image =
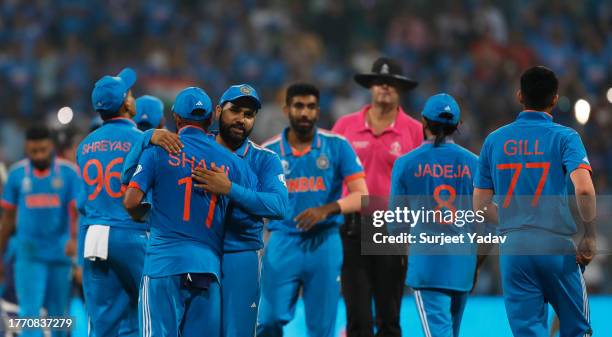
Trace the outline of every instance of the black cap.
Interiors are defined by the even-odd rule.
[[[376,60],[373,65],[370,73],[358,74],[354,76],[355,81],[362,86],[368,88],[372,86],[374,81],[378,79],[387,80],[393,83],[401,89],[406,90],[411,90],[418,86],[418,82],[403,75],[403,71],[401,65],[393,59],[382,57]]]

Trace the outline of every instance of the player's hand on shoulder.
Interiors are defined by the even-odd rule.
[[[195,187],[200,188],[210,193],[224,195],[229,194],[232,184],[223,168],[216,167],[213,162],[210,169],[199,166],[192,171],[192,177],[196,182]]]
[[[151,144],[157,145],[161,147],[165,150],[170,153],[180,153],[183,147],[183,145],[180,140],[178,135],[174,133],[164,129],[155,129],[152,136],[150,140]]]
[[[588,265],[596,255],[596,234],[585,234],[580,241],[578,246],[577,257],[576,259],[578,263],[584,266]]]

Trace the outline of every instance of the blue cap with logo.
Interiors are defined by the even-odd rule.
[[[189,87],[184,89],[177,95],[173,106],[172,107],[172,111],[182,118],[190,120],[202,121],[210,118],[212,111],[212,102],[206,92],[200,88],[196,87]]]
[[[163,117],[164,105],[162,101],[158,98],[154,96],[148,95],[143,95],[135,100],[136,110],[136,114],[133,119],[137,124],[144,123],[148,123],[154,128],[160,124]]]
[[[258,95],[256,90],[248,84],[241,84],[237,85],[232,85],[224,92],[219,101],[219,105],[222,106],[227,102],[230,102],[242,97],[246,97],[250,98],[255,102],[257,111],[261,108],[261,102]]]
[[[459,106],[453,97],[445,93],[441,93],[432,96],[426,101],[425,106],[422,112],[422,116],[431,121],[452,125],[457,125],[460,121],[460,110]]]
[[[125,68],[116,76],[111,76],[107,75],[103,77],[96,82],[91,96],[93,109],[103,115],[107,113],[114,113],[119,110],[119,109],[125,100],[128,92],[135,82],[137,77],[137,76],[134,70],[130,68]]]

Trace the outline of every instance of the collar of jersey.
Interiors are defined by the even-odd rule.
[[[388,132],[393,132],[398,134],[402,133],[398,126],[399,120],[403,117],[402,114],[406,114],[401,106],[398,106],[398,113],[394,122],[389,126],[383,130],[381,134]],[[370,126],[367,121],[367,113],[371,107],[371,104],[367,104],[361,111],[360,115],[360,123],[361,127],[359,130],[360,132],[369,131],[373,132]]]
[[[136,127],[137,125],[133,120],[125,117],[114,117],[116,118],[112,118],[103,122],[103,124],[123,124],[132,126]]]
[[[315,128],[313,140],[311,146],[302,152],[297,152],[292,148],[287,139],[287,132],[290,130],[288,126],[282,133],[280,145],[281,155],[282,156],[292,155],[296,157],[300,157],[305,155],[315,148],[321,148],[321,141],[317,126]]]
[[[187,125],[180,128],[177,133],[180,135],[185,134],[196,134],[201,133],[205,135],[206,136],[210,135],[206,130],[200,127],[193,125]]]
[[[548,121],[552,121],[554,117],[546,112],[531,110],[526,110],[519,113],[519,114],[517,119],[522,120],[533,120]]]

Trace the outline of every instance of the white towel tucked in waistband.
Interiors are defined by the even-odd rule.
[[[84,258],[92,261],[98,259],[107,260],[108,256],[108,247],[109,235],[110,227],[105,225],[90,225],[87,230],[84,246]]]

